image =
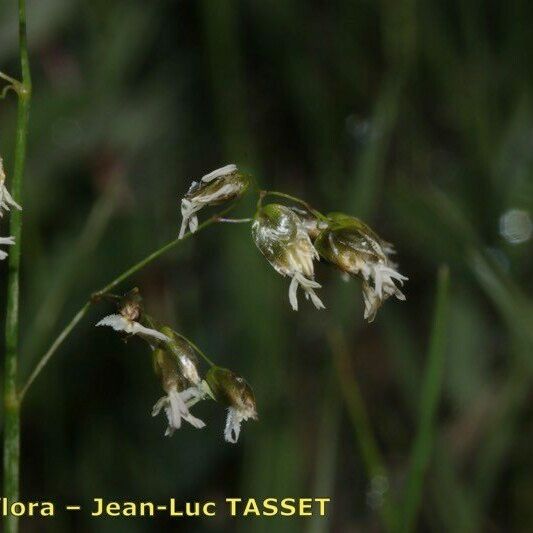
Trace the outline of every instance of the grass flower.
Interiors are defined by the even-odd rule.
[[[227,416],[224,436],[226,441],[232,443],[236,443],[239,437],[242,422],[249,419],[258,420],[255,397],[250,385],[241,377],[229,370],[214,366],[207,373],[206,380],[212,395],[216,400],[227,407]]]
[[[302,220],[291,208],[277,204],[268,204],[258,210],[252,225],[252,236],[258,248],[276,271],[282,275],[292,277],[289,289],[289,300],[293,310],[298,310],[297,289],[301,286],[305,293],[306,298],[310,298],[317,309],[323,309],[325,306],[314,291],[322,286],[314,280],[314,260],[320,258],[310,239]]]
[[[391,244],[383,240],[370,228],[357,218],[340,213],[334,213],[327,216],[331,221],[330,225],[319,234],[314,244],[321,257],[338,267],[342,271],[352,276],[357,276],[363,279],[362,289],[365,306],[364,317],[371,323],[374,319],[377,311],[384,301],[393,296],[400,300],[405,300],[405,296],[398,287],[408,278],[397,271],[397,266],[389,257],[395,251]]]
[[[162,387],[166,394],[156,402],[152,410],[152,416],[157,416],[163,410],[167,418],[168,424],[167,428],[165,432],[165,436],[172,436],[176,430],[181,428],[182,419],[198,429],[205,427],[205,423],[191,414],[188,408],[207,396],[206,392],[202,388],[195,386],[186,387],[187,381],[183,376],[173,354],[164,349],[158,348],[153,353],[155,370],[161,377],[162,383]]]
[[[106,316],[97,323],[96,326],[106,326],[111,327],[116,331],[122,331],[130,335],[138,335],[149,341],[155,339],[159,341],[170,341],[169,337],[154,328],[150,328],[145,326],[138,321],[142,312],[141,298],[138,289],[134,289],[120,299],[119,308],[119,314],[111,314]]]
[[[249,179],[238,171],[237,167],[233,164],[229,164],[210,173],[202,177],[199,182],[194,181],[191,185],[187,193],[181,201],[182,222],[179,234],[180,240],[184,236],[188,225],[191,232],[195,232],[198,227],[198,221],[197,212],[207,205],[218,205],[227,201],[240,197],[247,189],[249,185]]]

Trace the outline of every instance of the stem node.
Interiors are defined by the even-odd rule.
[[[4,408],[6,412],[17,412],[20,407],[20,403],[18,395],[12,389],[4,395]]]

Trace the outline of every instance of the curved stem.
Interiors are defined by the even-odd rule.
[[[217,366],[210,358],[205,355],[205,354],[197,345],[184,335],[177,332],[175,332],[177,336],[181,338],[189,344],[210,366]]]
[[[19,310],[19,288],[22,224],[22,215],[18,209],[13,209],[10,216],[10,233],[16,241],[9,254],[9,268],[8,279],[5,336],[6,344],[4,372],[4,448],[3,452],[4,496],[11,501],[19,501],[20,447],[20,402],[17,393],[18,350]],[[18,94],[18,100],[14,168],[11,190],[12,196],[17,203],[21,204],[23,178],[25,166],[31,91],[31,79],[27,46],[25,0],[19,0],[19,51],[22,76],[22,84],[5,75],[1,76],[12,84]],[[18,518],[11,515],[4,519],[5,533],[16,533],[18,529]]]
[[[0,71],[0,79],[2,79],[10,84],[13,88],[18,87],[22,85],[19,81],[8,75],[3,72]]]
[[[147,256],[143,259],[119,275],[113,280],[101,289],[93,293],[91,297],[78,311],[71,320],[60,333],[43,356],[39,361],[22,388],[18,396],[19,402],[21,402],[30,387],[52,357],[68,336],[89,310],[91,303],[98,301],[102,298],[111,290],[150,263],[189,238],[194,234],[188,232],[181,239],[176,238]],[[229,207],[200,224],[194,235],[206,228],[218,222],[219,219],[229,212],[235,207],[235,202]],[[213,364],[206,356],[199,351],[200,355],[206,359],[211,365]],[[192,347],[199,350],[191,343]]]
[[[91,302],[87,302],[78,311],[64,329],[63,329],[47,351],[39,361],[26,382],[20,391],[19,396],[19,401],[21,403],[27,391],[37,377],[39,375],[50,359],[64,341],[75,327],[85,315],[90,308]]]
[[[290,200],[298,203],[306,208],[306,210],[321,220],[326,221],[329,219],[320,212],[312,207],[309,203],[301,199],[288,194],[275,191],[270,191],[266,190],[260,192],[260,203],[264,197],[269,196],[274,196]]]
[[[213,216],[198,226],[197,230],[194,234],[190,232],[185,234],[182,238],[176,238],[152,253],[125,271],[104,287],[92,295],[92,299],[98,299],[134,274],[145,266],[175,247],[181,242],[196,234],[203,229],[216,223],[226,214],[233,209],[235,203],[221,212]]]
[[[0,78],[8,83],[3,89],[0,95],[0,99],[5,99],[9,90],[12,90],[19,96],[26,91],[23,84],[17,80],[6,74],[0,71]]]
[[[9,90],[13,90],[16,94],[17,92],[13,85],[7,85],[2,91],[0,94],[0,99],[5,99],[9,91]]]

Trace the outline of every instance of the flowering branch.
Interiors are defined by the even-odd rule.
[[[199,230],[217,222],[232,223],[252,223],[252,236],[258,248],[278,273],[291,278],[289,289],[289,301],[294,310],[298,309],[297,291],[300,287],[318,310],[326,308],[314,290],[322,288],[314,278],[314,261],[322,258],[348,275],[363,278],[363,295],[365,302],[365,318],[372,321],[378,309],[387,298],[394,296],[401,300],[406,298],[396,285],[407,279],[396,271],[396,265],[388,258],[394,251],[392,245],[383,240],[357,218],[341,213],[335,213],[325,216],[302,199],[277,191],[259,190],[257,208],[253,218],[233,219],[224,216],[233,209],[252,183],[251,177],[241,172],[233,163],[205,175],[198,181],[194,181],[181,201],[182,221],[179,236],[132,266],[92,296],[80,309],[55,340],[38,363],[20,392],[19,399],[24,398],[26,392],[52,356],[87,312],[91,302],[99,301],[119,284]],[[198,220],[198,213],[206,207],[230,202],[230,206],[201,224]],[[306,209],[276,204],[262,205],[263,198],[270,195],[292,201]],[[211,361],[197,349],[198,353],[212,365]]]
[[[152,410],[152,416],[157,416],[162,410],[168,421],[165,436],[171,437],[175,431],[180,429],[184,420],[197,429],[205,428],[205,423],[191,413],[190,408],[202,400],[213,399],[227,408],[227,415],[224,436],[227,442],[236,443],[239,437],[242,422],[251,419],[257,419],[257,411],[255,397],[252,389],[245,379],[228,369],[216,366],[191,340],[176,332],[171,326],[162,325],[144,311],[141,294],[137,287],[117,299],[114,295],[112,299],[117,305],[118,312],[105,316],[95,326],[107,326],[128,337],[137,336],[147,342],[150,347],[155,372],[160,378],[165,395],[158,400]],[[211,366],[203,378],[195,353],[202,356]]]
[[[190,340],[167,326],[160,326],[143,311],[139,290],[135,289],[121,298],[110,291],[147,265],[195,233],[215,223],[251,223],[251,235],[258,249],[278,273],[291,279],[289,287],[289,299],[292,309],[298,310],[298,291],[299,287],[318,310],[326,308],[315,291],[322,287],[315,279],[314,262],[323,259],[345,273],[362,279],[366,318],[372,321],[379,307],[389,297],[406,298],[397,286],[407,279],[396,271],[396,266],[389,257],[394,251],[393,246],[382,239],[360,220],[350,215],[339,213],[324,215],[299,198],[281,192],[259,190],[256,210],[252,218],[226,218],[226,214],[235,207],[252,183],[251,177],[243,173],[232,163],[205,175],[198,181],[194,180],[181,201],[182,221],[178,237],[155,251],[123,272],[107,285],[92,295],[61,332],[38,363],[18,395],[19,402],[24,398],[29,388],[51,358],[94,303],[104,299],[117,303],[120,311],[106,316],[95,325],[110,327],[129,336],[138,335],[150,344],[154,358],[154,366],[162,379],[162,385],[166,395],[157,402],[152,412],[154,416],[163,410],[168,420],[166,435],[171,436],[184,419],[198,429],[206,425],[190,413],[189,409],[198,401],[211,397],[229,408],[224,435],[227,442],[237,442],[242,421],[257,417],[253,392],[244,379],[229,370],[218,367]],[[200,224],[198,215],[204,208],[229,203],[229,207]],[[201,379],[196,364],[194,351],[211,366],[204,379]],[[290,206],[273,203],[261,205],[266,196],[274,196],[293,202]]]
[[[177,337],[178,336],[189,344],[194,350],[199,355],[212,367],[216,366],[214,362],[192,341],[188,338],[182,334],[176,332]]]

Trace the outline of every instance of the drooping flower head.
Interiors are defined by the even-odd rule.
[[[252,225],[252,235],[255,243],[261,252],[277,272],[284,276],[288,276],[292,278],[289,290],[289,300],[293,309],[298,310],[297,290],[300,285],[305,292],[306,298],[310,298],[317,309],[323,309],[324,305],[314,291],[322,286],[314,280],[314,260],[319,258],[318,254],[311,241],[301,218],[291,208],[278,204],[268,204],[258,210]]]
[[[232,443],[236,443],[239,437],[242,420],[243,421],[250,419],[257,420],[257,411],[255,397],[251,387],[242,377],[227,369],[215,366],[212,366],[208,372],[205,379],[208,385],[212,395],[216,400],[228,408],[225,430],[224,432],[225,440]]]
[[[14,237],[0,237],[0,245],[5,245],[9,246],[10,245],[14,245],[15,243]],[[8,253],[2,250],[0,250],[0,260],[4,260],[8,255]]]
[[[364,317],[371,323],[374,319],[377,311],[384,301],[393,295],[400,300],[405,300],[405,296],[396,284],[403,285],[404,281],[408,279],[397,271],[397,265],[389,258],[394,252],[393,246],[379,237],[373,230],[357,218],[340,213],[333,213],[327,216],[331,221],[328,227],[322,231],[316,239],[314,244],[321,257],[336,266],[345,273],[362,278],[363,282],[362,286],[365,309]]]
[[[206,391],[199,386],[189,386],[189,381],[181,372],[180,366],[174,354],[163,348],[156,348],[153,353],[154,366],[157,374],[161,377],[162,388],[167,394],[156,402],[152,410],[152,416],[157,416],[163,408],[166,415],[168,423],[165,436],[172,436],[175,431],[181,427],[182,419],[189,423],[194,427],[200,429],[205,427],[205,423],[191,414],[189,410],[190,407],[207,396]]]
[[[240,197],[249,187],[250,181],[248,177],[240,172],[234,164],[229,164],[210,173],[204,176],[198,181],[193,181],[187,193],[181,201],[182,222],[179,235],[180,240],[184,236],[188,225],[191,232],[194,233],[198,227],[198,218],[196,213],[206,206],[214,206]]]
[[[10,211],[10,208],[13,207],[19,210],[22,210],[21,206],[13,199],[5,185],[6,177],[4,169],[3,162],[2,158],[0,156],[0,219],[3,215],[3,211]]]
[[[119,308],[119,314],[112,314],[105,317],[98,322],[95,326],[107,326],[111,327],[116,331],[122,331],[131,335],[138,335],[150,342],[156,341],[169,341],[168,337],[156,329],[144,326],[139,322],[142,312],[142,299],[138,289],[134,289],[120,299]]]

